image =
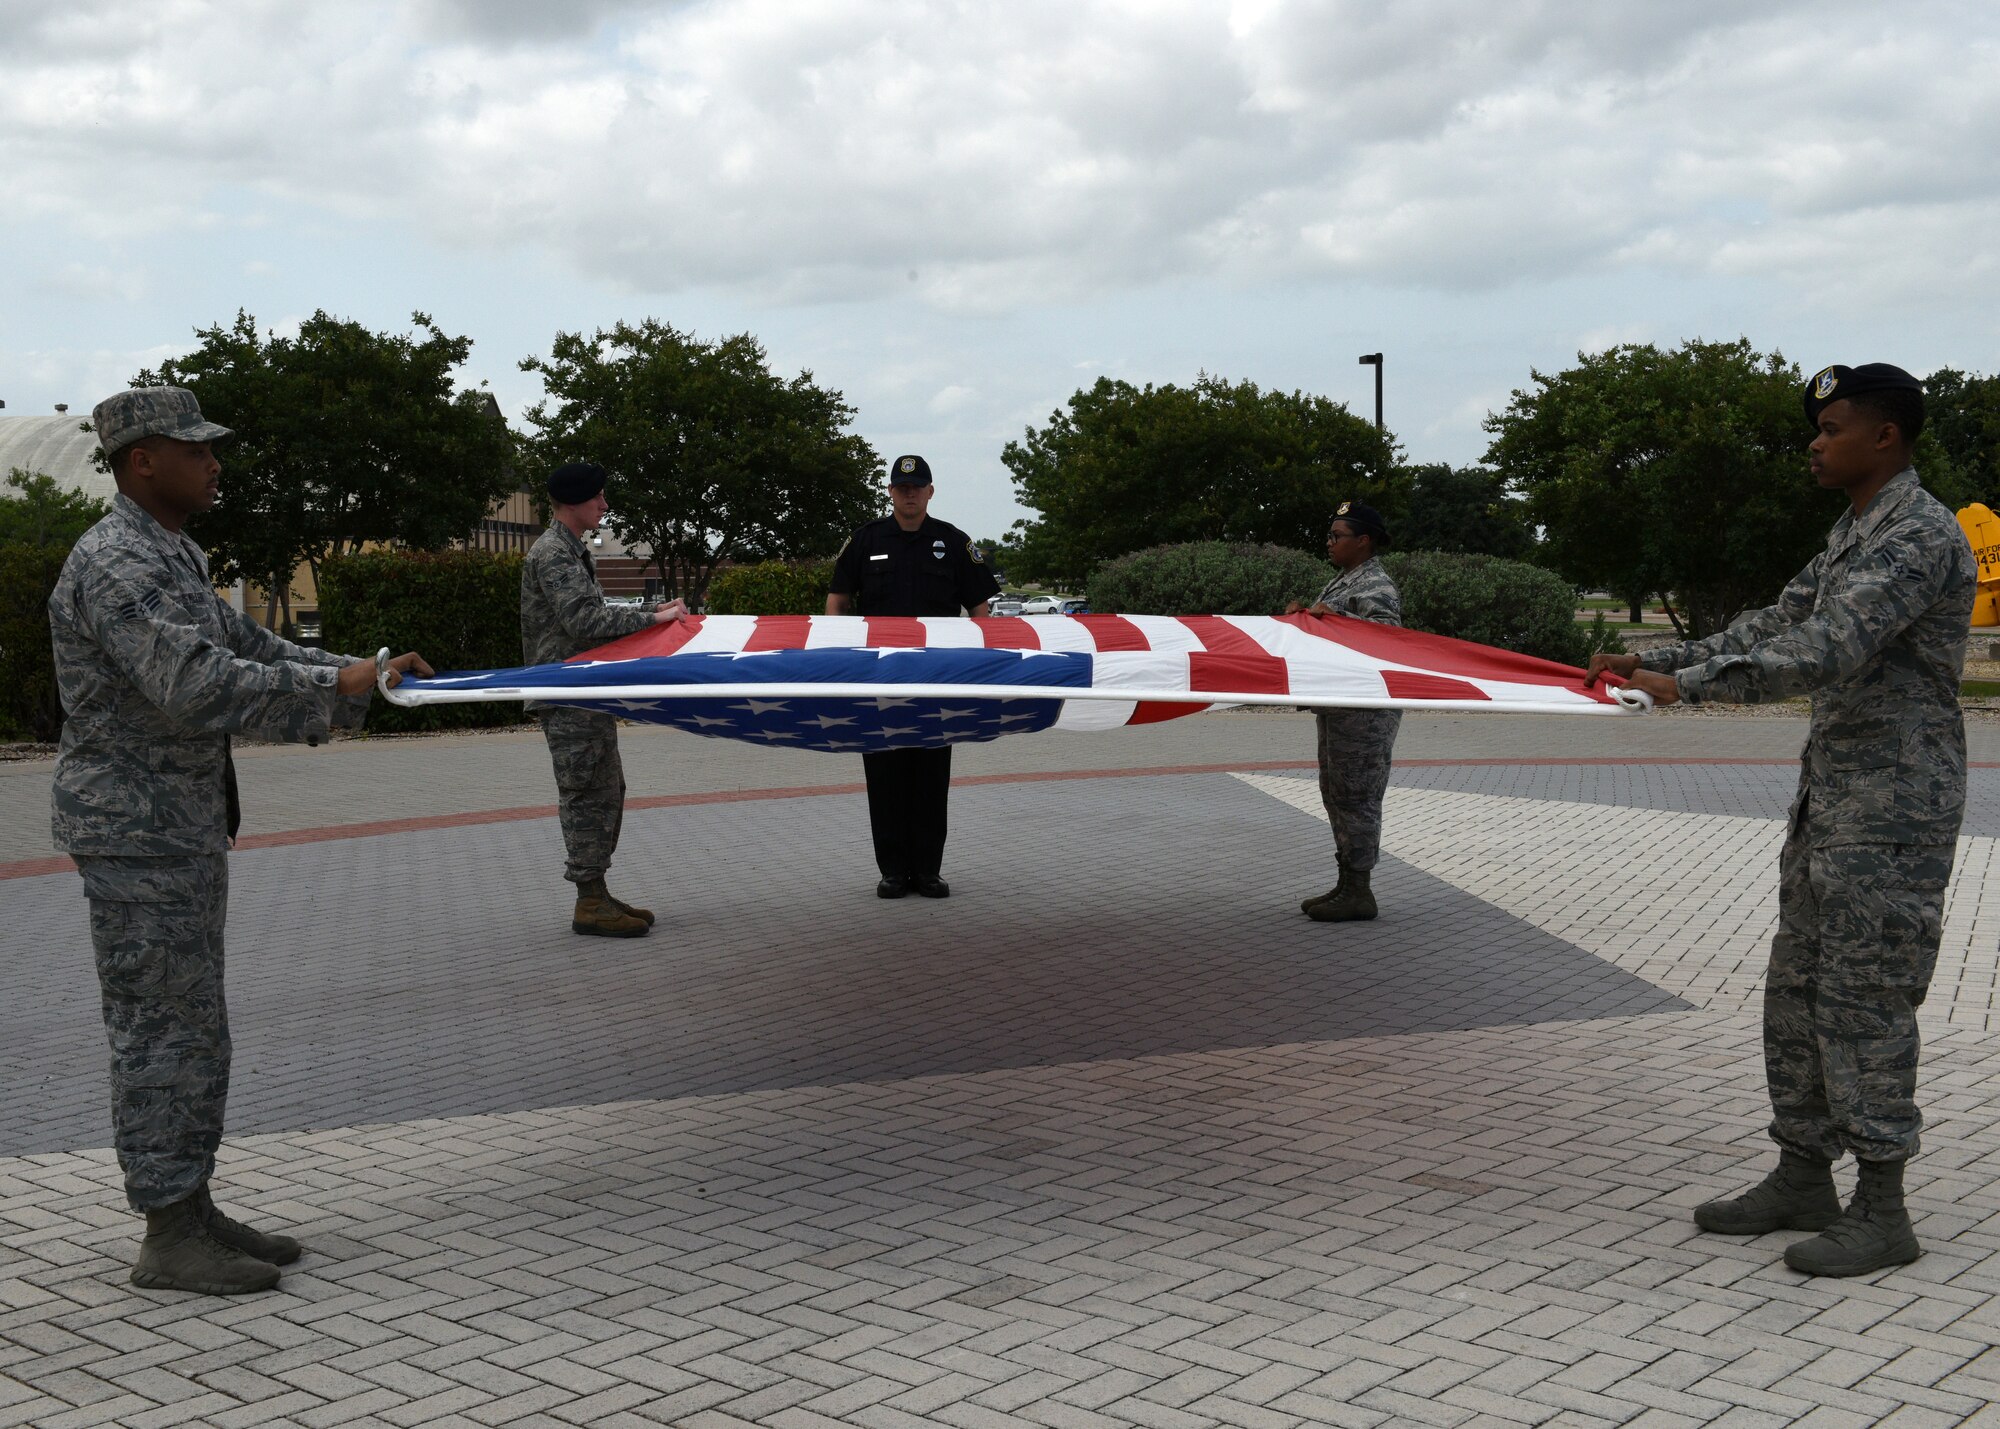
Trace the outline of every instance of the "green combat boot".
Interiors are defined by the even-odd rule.
[[[205,1181],[194,1194],[194,1204],[210,1235],[215,1239],[258,1260],[279,1266],[291,1264],[300,1258],[304,1248],[298,1240],[285,1235],[260,1232],[231,1219],[215,1206]]]
[[[1302,901],[1301,911],[1310,915],[1316,907],[1326,902],[1340,898],[1349,887],[1349,873],[1345,864],[1341,864],[1336,885],[1326,893],[1312,896]]]
[[[642,922],[650,929],[657,922],[654,913],[648,909],[631,905],[606,892],[606,898],[621,912]]]
[[[136,1286],[217,1295],[246,1293],[272,1288],[281,1277],[277,1267],[223,1242],[208,1228],[193,1195],[167,1207],[147,1212],[147,1232],[129,1280]]]
[[[649,923],[621,905],[609,895],[604,880],[600,878],[576,885],[578,894],[573,915],[572,932],[584,935],[626,938],[644,936],[649,930]]]
[[[1344,869],[1342,885],[1325,900],[1312,905],[1306,911],[1313,921],[1329,922],[1362,921],[1376,919],[1378,913],[1377,904],[1370,887],[1371,870]]]
[[[1841,1217],[1841,1207],[1829,1164],[1782,1149],[1779,1165],[1758,1184],[1737,1198],[1712,1200],[1696,1207],[1693,1220],[1705,1231],[1729,1235],[1757,1235],[1776,1230],[1824,1230]]]
[[[1840,1218],[1819,1235],[1787,1247],[1784,1257],[1788,1267],[1807,1274],[1834,1277],[1853,1276],[1915,1261],[1923,1254],[1905,1208],[1903,1187],[1904,1161],[1861,1161],[1855,1194]]]

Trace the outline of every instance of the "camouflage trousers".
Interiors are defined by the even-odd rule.
[[[76,856],[85,884],[104,1023],[110,1046],[110,1082],[115,1146],[130,1205],[140,1211],[165,1207],[190,1195],[211,1175],[222,1134],[230,1071],[231,1043],[224,993],[224,932],[228,879],[226,855],[186,857]]]
[[[1335,837],[1338,861],[1360,872],[1374,869],[1379,859],[1383,798],[1391,773],[1393,748],[1403,713],[1398,710],[1320,710],[1316,712],[1319,780],[1322,797]]]
[[[1921,1116],[1914,1102],[1920,1039],[1916,1013],[1925,997],[1939,950],[1943,901],[1954,859],[1954,845],[1858,844],[1812,848],[1802,820],[1787,839],[1780,861],[1780,924],[1772,944],[1764,1001],[1764,1053],[1774,1118],[1769,1132],[1782,1148],[1835,1161],[1846,1151],[1868,1160],[1905,1160],[1918,1152]]]
[[[565,878],[576,884],[605,877],[620,837],[626,790],[614,716],[577,709],[549,707],[536,711],[550,749],[559,796],[559,819],[566,851]]]

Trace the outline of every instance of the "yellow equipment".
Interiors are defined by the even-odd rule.
[[[1971,546],[1978,564],[1978,593],[1971,619],[1971,626],[2000,626],[2000,518],[1984,504],[1976,503],[1958,510],[1957,519]]]

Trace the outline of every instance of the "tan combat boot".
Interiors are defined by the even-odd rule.
[[[192,1195],[165,1208],[147,1211],[147,1232],[129,1280],[141,1288],[178,1290],[213,1295],[237,1294],[264,1290],[276,1285],[281,1275],[277,1267],[223,1242],[212,1233]]]
[[[572,932],[583,935],[626,938],[645,936],[649,929],[649,923],[627,910],[608,895],[604,880],[600,878],[579,884],[572,924]]]
[[[643,922],[649,928],[655,925],[656,919],[654,913],[648,909],[631,905],[606,892],[606,896],[620,911]]]

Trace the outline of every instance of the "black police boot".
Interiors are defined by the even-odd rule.
[[[941,899],[950,896],[950,885],[935,873],[914,875],[909,881],[909,887],[925,898]]]
[[[1807,1274],[1834,1277],[1854,1276],[1915,1261],[1923,1253],[1905,1209],[1903,1183],[1905,1161],[1861,1161],[1855,1194],[1839,1219],[1819,1235],[1787,1247],[1784,1258],[1788,1267]]]
[[[141,1288],[178,1290],[213,1295],[248,1293],[271,1288],[281,1278],[278,1268],[218,1239],[206,1224],[193,1195],[169,1206],[147,1212],[147,1229],[130,1281]]]
[[[1370,887],[1371,870],[1347,869],[1345,873],[1345,886],[1327,899],[1308,909],[1308,916],[1315,921],[1335,922],[1372,920],[1378,916],[1377,904]]]
[[[1316,906],[1341,897],[1347,889],[1349,882],[1349,872],[1344,862],[1340,863],[1336,885],[1325,893],[1309,897],[1300,904],[1302,912],[1310,915]]]
[[[878,883],[875,891],[879,899],[899,899],[905,897],[910,889],[909,881],[904,877],[884,876]]]
[[[1778,1166],[1754,1187],[1737,1197],[1706,1202],[1696,1208],[1693,1219],[1702,1230],[1725,1235],[1757,1235],[1776,1230],[1821,1230],[1834,1224],[1842,1214],[1829,1163],[1782,1150]]]
[[[297,1261],[303,1252],[302,1243],[289,1236],[258,1231],[228,1217],[214,1203],[208,1186],[206,1182],[195,1192],[193,1199],[210,1235],[224,1244],[273,1265],[287,1265]]]

